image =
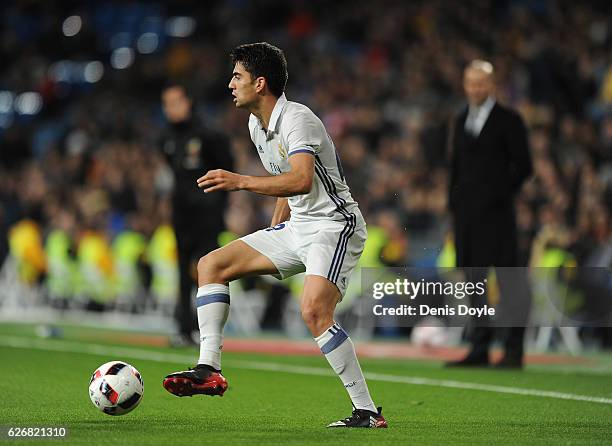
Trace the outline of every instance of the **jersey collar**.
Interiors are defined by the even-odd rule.
[[[284,93],[277,99],[277,101],[272,112],[268,128],[268,136],[276,130],[278,121],[286,103],[288,102]]]

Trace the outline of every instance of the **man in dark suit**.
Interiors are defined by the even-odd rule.
[[[519,267],[514,200],[522,185],[532,172],[526,127],[518,113],[497,103],[494,96],[494,77],[493,66],[488,62],[476,59],[468,65],[464,73],[464,88],[469,106],[455,118],[452,136],[449,205],[453,220],[457,259],[457,266],[465,269],[466,280],[478,282],[486,278],[490,267]],[[463,360],[447,364],[451,366],[485,366],[489,364],[489,347],[493,339],[493,331],[487,319],[474,319],[470,352]],[[504,341],[505,354],[498,367],[522,367],[524,326],[508,328]],[[520,271],[506,269],[505,282],[500,275],[501,268],[497,270],[500,283],[502,303],[515,298],[505,285],[515,280],[510,277]],[[482,296],[472,296],[472,306],[482,307],[486,302],[486,294]],[[529,306],[524,302],[520,306]]]
[[[172,344],[177,346],[195,344],[191,334],[197,329],[197,321],[194,310],[192,289],[196,284],[196,266],[199,258],[219,247],[217,242],[218,234],[224,230],[224,215],[228,200],[228,194],[224,192],[217,194],[203,194],[197,186],[197,179],[209,170],[218,169],[233,170],[233,162],[229,141],[225,136],[202,125],[194,114],[192,101],[184,85],[170,83],[162,92],[163,109],[169,124],[160,138],[159,145],[174,173],[175,181],[172,197],[173,216],[172,220],[176,235],[180,276],[180,289],[175,314],[180,336],[171,339]]]

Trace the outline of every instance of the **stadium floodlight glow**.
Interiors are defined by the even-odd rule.
[[[133,63],[134,59],[134,52],[131,48],[127,47],[121,47],[113,51],[111,55],[111,66],[116,69],[124,69],[129,67]]]
[[[0,114],[2,114],[11,113],[12,111],[14,96],[13,92],[7,91],[0,91]]]
[[[172,37],[178,37],[182,38],[187,37],[192,34],[195,30],[196,26],[196,22],[194,18],[185,16],[175,16],[177,17],[172,17],[167,20],[165,28],[168,35]]]
[[[91,61],[86,64],[84,70],[83,75],[86,82],[91,83],[95,83],[99,81],[102,77],[104,72],[104,67],[101,61]]]
[[[159,40],[157,34],[150,32],[146,32],[139,37],[137,41],[137,47],[138,51],[142,54],[150,54],[154,52],[158,48]]]
[[[14,103],[15,111],[20,114],[25,115],[33,115],[38,113],[42,108],[42,98],[40,94],[36,92],[24,92],[17,96]]]
[[[62,25],[62,31],[65,36],[70,37],[74,36],[80,32],[82,26],[82,22],[81,17],[77,15],[73,15],[66,18]]]

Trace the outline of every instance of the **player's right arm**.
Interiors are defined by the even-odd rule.
[[[208,171],[205,175],[197,180],[197,185],[207,193],[220,190],[231,191],[243,190],[276,197],[288,197],[310,193],[314,175],[314,156],[310,154],[298,153],[290,157],[289,162],[291,170],[278,175],[258,177],[242,175],[220,169]]]
[[[273,216],[270,225],[272,228],[276,225],[289,219],[290,215],[290,208],[288,203],[288,199],[280,196],[277,200]]]

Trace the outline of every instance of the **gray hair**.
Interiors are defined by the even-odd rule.
[[[485,60],[478,59],[471,61],[466,68],[467,69],[471,69],[481,71],[490,76],[493,76],[494,72],[494,69],[492,64]]]

